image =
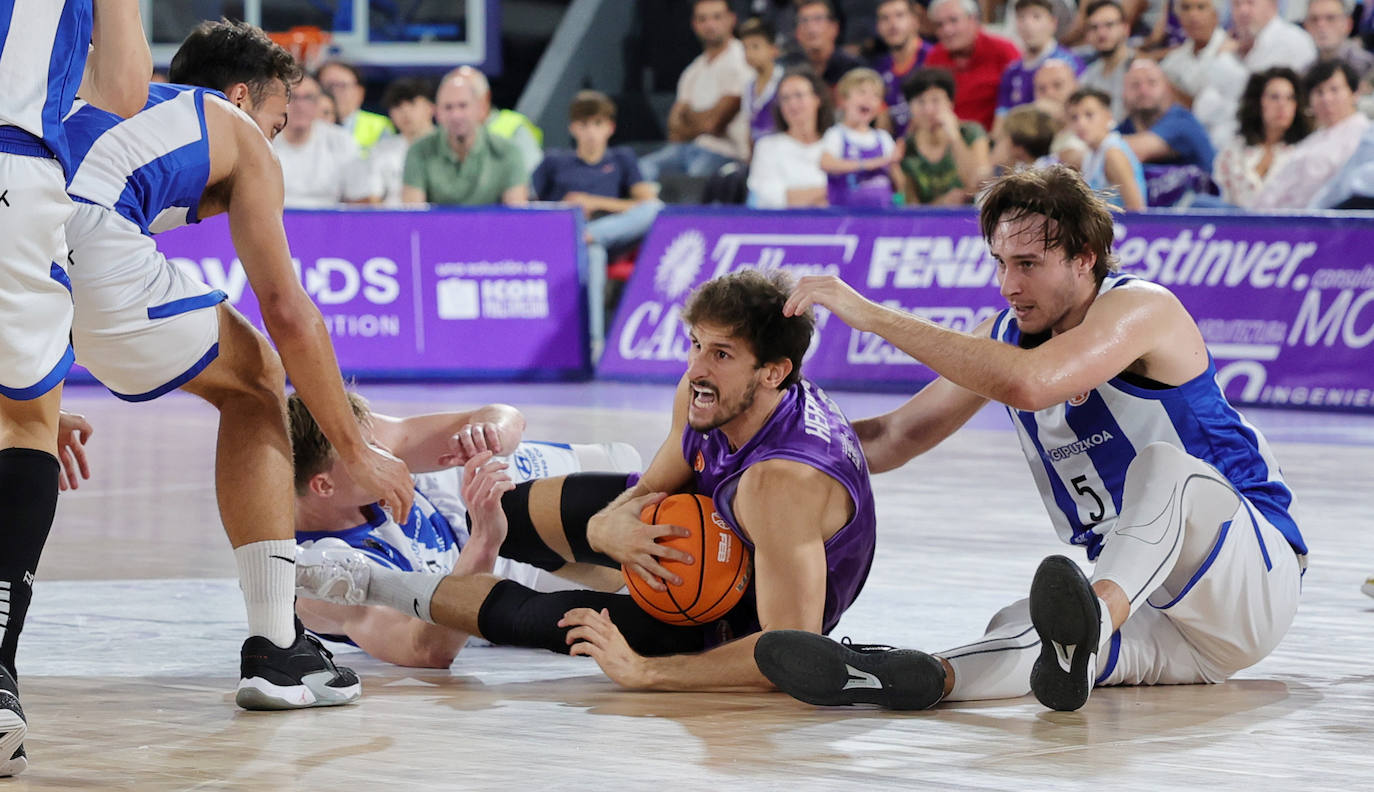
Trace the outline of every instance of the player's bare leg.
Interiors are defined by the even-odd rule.
[[[340,704],[357,699],[362,689],[350,669],[335,667],[319,643],[297,631],[294,614],[295,564],[293,470],[285,407],[285,374],[277,355],[241,315],[226,306],[219,306],[219,356],[183,388],[211,403],[220,413],[216,455],[216,494],[221,517],[235,554],[247,608],[250,637],[244,645],[238,703],[250,709],[282,709]]]

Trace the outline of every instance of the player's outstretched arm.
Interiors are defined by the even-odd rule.
[[[933,448],[960,428],[989,401],[941,377],[926,385],[904,404],[885,414],[855,421],[853,427],[862,445],[870,472],[875,474],[897,469],[915,457]]]
[[[1096,387],[1143,359],[1162,382],[1182,382],[1190,377],[1175,378],[1174,374],[1191,369],[1193,376],[1206,367],[1206,353],[1194,323],[1174,296],[1161,287],[1142,282],[1114,289],[1096,298],[1080,324],[1029,350],[989,338],[948,329],[929,320],[868,301],[835,276],[808,276],[801,279],[783,310],[792,316],[816,304],[824,305],[853,328],[877,334],[953,383],[982,396],[1021,410],[1038,410]]]
[[[638,483],[624,492],[589,520],[587,534],[590,547],[623,564],[657,590],[664,590],[662,579],[681,582],[659,564],[660,559],[671,559],[690,563],[684,553],[655,541],[660,537],[673,535],[686,536],[690,533],[680,526],[644,524],[640,519],[641,509],[671,494],[684,491],[692,480],[692,471],[683,457],[681,439],[687,423],[687,407],[692,394],[685,374],[675,394],[672,426],[667,437]]]
[[[152,70],[151,52],[142,26],[138,0],[94,0],[92,42],[93,48],[88,57],[78,96],[93,105],[127,118],[139,112],[147,102],[148,86]]]
[[[751,466],[742,477],[733,504],[736,518],[754,543],[755,585],[758,613],[763,630],[795,629],[819,632],[823,622],[827,573],[824,540],[849,522],[854,507],[846,490],[834,479],[810,466],[783,460],[771,460]],[[759,634],[750,635],[698,654],[646,658],[632,651],[606,613],[583,608],[567,612],[559,625],[573,627],[568,636],[572,654],[593,657],[612,680],[627,688],[675,691],[716,691],[772,689],[771,685],[758,669],[752,654]]]
[[[915,457],[933,448],[960,428],[988,402],[986,398],[941,378],[923,387],[908,401],[891,412],[853,422],[854,429],[861,442],[871,473],[882,473],[898,468]],[[986,337],[990,335],[993,319],[988,319],[972,331],[975,336]]]
[[[389,453],[367,443],[348,403],[331,340],[319,311],[300,284],[292,264],[282,220],[284,193],[280,167],[267,139],[249,119],[240,116],[232,122],[237,145],[229,186],[228,213],[231,238],[258,301],[266,329],[275,343],[289,378],[357,483],[398,514],[408,513],[413,499],[413,483],[404,464]],[[207,103],[207,115],[229,112],[218,103]]]
[[[412,473],[423,473],[465,464],[476,455],[488,450],[501,457],[512,453],[521,440],[526,424],[524,417],[513,405],[491,404],[473,410],[429,414],[399,418],[373,413],[373,428],[375,440],[407,464]]]

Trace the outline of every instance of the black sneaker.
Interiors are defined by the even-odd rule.
[[[241,675],[235,702],[242,708],[252,710],[277,710],[340,705],[357,700],[361,695],[361,683],[350,668],[335,666],[331,654],[314,636],[299,633],[295,642],[289,649],[281,649],[263,636],[250,636],[241,648]]]
[[[19,775],[27,768],[27,760],[25,751],[22,744],[14,751],[9,760],[0,763],[0,778],[4,778]]]
[[[18,769],[10,769],[16,762],[8,758],[0,761],[0,777],[17,774],[23,770],[27,763],[23,756],[22,743],[27,730],[27,725],[22,707],[19,702],[17,681],[4,665],[0,663],[0,757],[10,757],[14,755],[20,756]]]
[[[1030,686],[1037,699],[1048,708],[1063,711],[1077,710],[1085,704],[1092,689],[1096,670],[1096,654],[1100,644],[1101,622],[1097,598],[1089,582],[1075,562],[1060,554],[1043,559],[1034,577],[1029,598],[1030,616],[1041,641],[1041,651],[1031,670]]]
[[[940,660],[924,652],[874,645],[839,643],[818,634],[794,630],[766,631],[755,644],[754,657],[760,671],[779,689],[806,703],[827,706],[874,704],[891,709],[908,710],[929,708],[938,702],[944,694],[945,672]]]

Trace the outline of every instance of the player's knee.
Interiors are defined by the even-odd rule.
[[[563,598],[550,594],[542,594],[512,581],[502,580],[493,587],[479,609],[478,625],[481,636],[492,643],[545,649],[566,654],[569,650],[565,640],[566,631],[556,625],[568,608]]]
[[[1012,624],[1030,624],[1029,607],[1029,600],[1024,598],[999,610],[992,618],[985,629],[985,634],[990,633]]]
[[[1153,442],[1140,449],[1128,467],[1127,479],[1147,476],[1151,479],[1157,478],[1161,473],[1178,473],[1190,457],[1184,451],[1167,442]]]

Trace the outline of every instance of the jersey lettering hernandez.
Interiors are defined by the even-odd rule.
[[[786,459],[811,466],[842,483],[853,501],[854,517],[825,543],[827,571],[823,630],[828,633],[861,592],[873,560],[876,536],[876,517],[867,464],[854,431],[841,410],[819,387],[804,379],[788,388],[768,421],[744,446],[732,452],[725,434],[717,428],[703,434],[686,427],[682,441],[684,458],[695,472],[695,491],[712,497],[716,510],[745,545],[754,548],[734,516],[733,503],[741,474],[752,465],[771,459]],[[753,581],[744,599],[753,607]]]
[[[110,208],[149,235],[199,221],[198,207],[209,178],[210,156],[205,117],[205,101],[225,101],[220,93],[182,85],[152,84],[147,105],[129,120],[81,102],[63,122],[75,167],[68,175],[68,193],[74,200]]]
[[[1216,369],[1210,358],[1207,371],[1176,387],[1165,387],[1126,373],[1067,401],[1035,412],[1008,408],[1036,483],[1059,536],[1068,543],[1085,547],[1090,561],[1097,557],[1120,509],[1126,471],[1140,449],[1153,442],[1165,442],[1214,467],[1281,532],[1299,555],[1307,554],[1305,542],[1288,510],[1293,497],[1263,435],[1226,401],[1216,380]],[[992,338],[1029,349],[1045,339],[1023,337],[1012,313],[1005,309],[994,322]],[[1106,277],[1099,294],[1133,280],[1124,274]]]

